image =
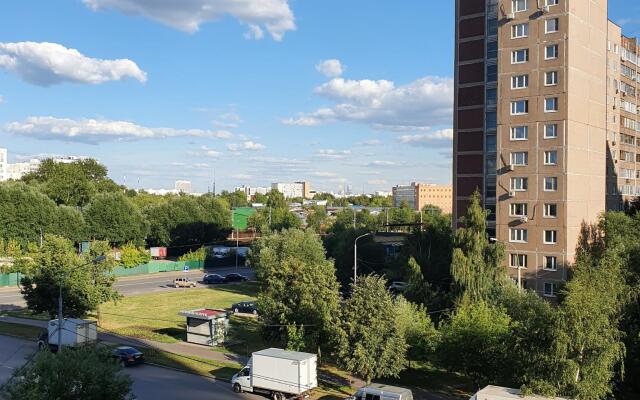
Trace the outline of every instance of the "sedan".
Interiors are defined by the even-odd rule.
[[[224,277],[224,281],[225,283],[234,282],[245,282],[249,280],[246,276],[236,273],[233,273],[229,274]]]
[[[222,276],[218,274],[207,274],[203,276],[202,282],[206,284],[216,284],[225,283],[225,278]]]
[[[236,303],[231,306],[231,310],[232,309],[234,313],[248,313],[256,315],[258,314],[256,304],[255,302],[239,302],[241,303]]]
[[[129,366],[144,363],[144,358],[143,353],[136,349],[132,347],[126,346],[119,346],[112,351],[112,358],[117,359],[122,366]]]

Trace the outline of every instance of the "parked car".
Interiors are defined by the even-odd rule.
[[[178,278],[174,279],[174,287],[178,288],[181,287],[188,287],[186,288],[192,287],[196,287],[196,282],[192,281],[188,278]]]
[[[132,347],[126,346],[119,346],[112,351],[112,357],[118,360],[122,366],[129,366],[144,363],[144,358],[143,353],[136,349]]]
[[[381,399],[390,400],[413,400],[412,391],[408,389],[384,384],[373,383],[360,389],[352,396],[346,399],[353,400]]]
[[[246,276],[236,273],[233,273],[229,274],[224,277],[224,281],[225,283],[236,282],[245,282],[249,280]]]
[[[202,280],[203,283],[208,284],[218,284],[225,283],[225,278],[222,276],[218,274],[205,274]]]
[[[391,292],[400,293],[405,291],[408,286],[408,283],[399,281],[394,281],[389,285],[389,289]]]
[[[254,302],[240,302],[232,305],[231,308],[232,309],[234,313],[248,313],[252,314],[257,315],[257,310],[256,303]]]

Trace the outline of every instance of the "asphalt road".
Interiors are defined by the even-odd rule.
[[[120,278],[114,286],[118,292],[125,296],[154,292],[176,290],[178,290],[172,286],[173,278],[187,276],[192,280],[199,281],[203,275],[203,271],[197,270],[188,273],[178,272],[161,273]],[[9,309],[22,308],[26,306],[18,287],[3,288],[0,288],[0,311]],[[234,267],[221,267],[208,270],[207,273],[217,273],[223,276],[230,273],[237,272],[246,276],[251,280],[255,279],[255,272],[250,268],[242,266],[237,269]]]
[[[37,349],[36,341],[21,339],[0,335],[0,386],[1,388],[12,375],[15,369],[21,367],[27,360]]]
[[[234,393],[230,383],[153,366],[149,365],[128,367],[126,371],[133,379],[133,392],[138,400],[188,399],[193,400],[208,400],[212,399],[221,400],[241,400],[245,399],[258,400],[266,400],[265,397],[245,393],[241,394]]]

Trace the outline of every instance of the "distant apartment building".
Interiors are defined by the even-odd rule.
[[[638,67],[637,40],[623,36],[620,28],[607,19],[607,0],[456,0],[454,128],[453,157],[453,222],[458,227],[474,191],[479,190],[485,208],[491,211],[488,223],[488,234],[506,245],[508,271],[513,278],[521,275],[520,283],[544,296],[555,297],[559,284],[568,277],[567,266],[573,262],[581,224],[595,221],[604,209],[621,209],[625,201],[640,194],[640,158],[638,154]]]
[[[28,161],[15,163],[8,163],[8,150],[4,148],[0,148],[0,181],[11,180],[18,180],[28,173],[37,171],[42,161],[41,159],[36,158],[32,158]],[[70,156],[52,156],[54,157],[47,157],[56,163],[72,163],[86,159],[86,157]]]
[[[272,189],[268,187],[251,187],[243,185],[244,186],[236,187],[234,188],[234,192],[238,192],[238,191],[242,192],[246,195],[247,199],[247,201],[252,201],[258,193],[259,194],[265,195]]]
[[[0,148],[0,181],[4,181],[8,179],[7,177],[8,159],[8,153],[7,149],[3,148]]]
[[[191,181],[185,180],[176,180],[174,186],[175,190],[179,193],[190,194],[192,193],[192,185]]]
[[[392,188],[393,205],[398,208],[404,202],[411,208],[417,210],[421,210],[428,205],[434,205],[440,208],[443,213],[451,213],[452,209],[452,185],[446,185],[426,184],[413,182],[409,185],[398,185]]]
[[[282,193],[286,199],[293,198],[302,198],[304,199],[311,198],[311,188],[309,182],[294,182],[292,183],[273,183],[271,187],[274,190],[276,190]]]

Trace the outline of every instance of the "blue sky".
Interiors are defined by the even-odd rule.
[[[43,155],[78,155],[95,157],[109,168],[112,179],[133,187],[171,188],[176,179],[190,179],[197,191],[206,191],[215,168],[218,188],[230,189],[243,184],[264,186],[276,181],[309,180],[315,189],[336,191],[348,183],[356,191],[390,190],[391,185],[416,181],[447,183],[451,181],[450,157],[453,37],[453,1],[383,0],[183,0],[179,9],[172,9],[170,0],[79,0],[37,1],[2,1],[0,20],[0,145],[9,149],[11,162]],[[640,34],[640,7],[632,0],[610,0],[610,14],[631,35]]]

